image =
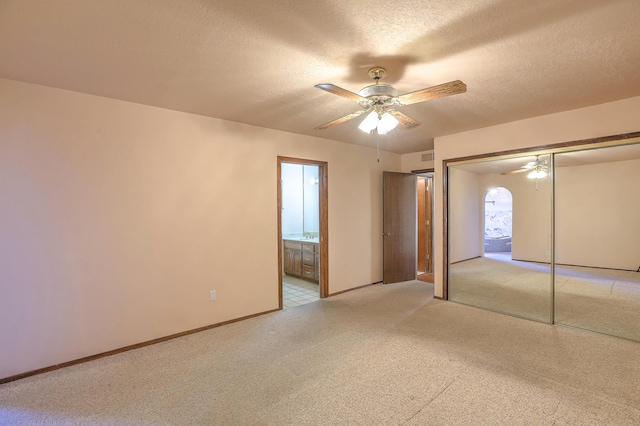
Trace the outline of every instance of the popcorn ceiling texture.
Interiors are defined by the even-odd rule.
[[[640,95],[638,40],[640,36],[640,1],[573,0],[533,2],[524,0],[469,2],[453,0],[426,1],[304,2],[277,0],[263,2],[231,0],[206,1],[200,0],[142,2],[87,0],[44,2],[33,0],[4,0],[0,9],[0,77],[71,90],[344,142],[375,146],[375,140],[357,130],[358,119],[319,132],[316,126],[359,109],[356,103],[313,88],[316,83],[333,83],[355,92],[371,82],[366,69],[378,65],[389,70],[383,81],[395,86],[400,94],[458,79],[468,84],[468,93],[404,107],[402,111],[423,123],[409,132],[399,129],[380,139],[381,148],[399,153],[433,149],[433,138],[506,122],[583,107]]]

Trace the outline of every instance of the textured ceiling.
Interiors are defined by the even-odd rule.
[[[357,103],[314,88],[315,83],[332,83],[355,92],[371,82],[366,71],[373,66],[383,66],[389,71],[382,81],[394,85],[400,94],[459,79],[469,86],[466,93],[407,106],[400,109],[423,124],[412,131],[399,128],[380,138],[381,149],[401,153],[432,149],[434,137],[516,120],[640,95],[640,0],[487,0],[483,1],[435,0],[356,1],[234,0],[0,0],[0,77],[93,94],[350,143],[375,146],[375,137],[358,131],[359,118],[319,132],[314,127],[359,109]]]

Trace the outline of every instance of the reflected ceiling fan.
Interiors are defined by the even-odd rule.
[[[530,173],[526,176],[531,179],[538,179],[546,177],[548,173],[549,168],[547,160],[540,160],[537,154],[535,161],[528,162],[528,163],[518,169],[506,172],[501,173],[501,175],[507,175],[521,173],[526,172]]]
[[[381,67],[374,67],[368,70],[369,75],[376,83],[368,86],[355,93],[332,84],[319,84],[314,87],[357,102],[362,110],[350,114],[316,127],[318,131],[347,121],[362,115],[367,115],[358,128],[366,133],[371,133],[375,128],[379,134],[386,134],[398,125],[406,129],[410,129],[420,126],[419,122],[401,112],[397,108],[407,105],[466,92],[466,86],[463,82],[458,80],[404,94],[399,96],[395,88],[390,85],[378,82],[387,71]]]

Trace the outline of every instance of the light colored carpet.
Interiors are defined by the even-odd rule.
[[[413,281],[389,285],[375,285],[315,302],[72,367],[0,385],[0,423],[14,425],[330,425],[526,424],[541,425],[564,424],[640,424],[640,382],[639,343],[528,321],[459,304],[432,299],[433,285]]]
[[[586,329],[640,341],[640,272],[565,266],[557,268],[556,315],[556,322],[562,324]]]
[[[549,265],[526,262],[507,262],[487,257],[481,257],[450,265],[448,292],[450,300],[497,311],[517,315],[522,317],[544,322],[548,322],[550,313],[550,269]]]
[[[555,323],[561,324],[640,341],[640,272],[558,265],[556,269],[555,288]],[[550,265],[529,262],[513,261],[498,257],[482,257],[451,265],[449,277],[449,298],[454,301],[549,323],[550,313]]]

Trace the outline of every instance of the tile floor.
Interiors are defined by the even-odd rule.
[[[283,307],[286,308],[297,306],[313,302],[319,300],[319,284],[294,277],[283,275]]]

